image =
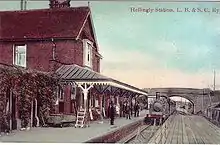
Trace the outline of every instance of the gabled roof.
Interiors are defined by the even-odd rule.
[[[79,34],[79,33],[85,22],[85,21],[90,13],[90,9],[87,7],[77,7],[73,8],[49,9],[34,10],[16,11],[4,11],[0,12],[0,39],[22,39],[26,38],[33,39],[58,38],[76,38]]]
[[[134,92],[139,94],[146,95],[147,95],[147,92],[143,90],[127,84],[105,76],[100,74],[100,73],[94,71],[83,67],[77,66],[79,65],[73,64],[75,65],[64,65],[59,68],[56,72],[59,78],[63,80],[61,81],[68,82],[73,82],[77,84],[89,84],[106,85],[113,86],[119,88],[120,88]]]

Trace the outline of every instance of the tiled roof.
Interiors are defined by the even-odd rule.
[[[4,11],[0,12],[0,39],[19,39],[28,38],[32,39],[55,38],[60,38],[58,37],[67,38],[76,38],[89,12],[90,11],[88,7],[78,7],[76,8],[71,8],[49,9],[34,10],[16,11]]]

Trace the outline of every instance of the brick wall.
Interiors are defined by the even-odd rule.
[[[43,71],[52,71],[53,69],[53,64],[55,64],[49,60],[52,60],[53,45],[52,41],[37,41],[33,42],[28,41],[30,42],[8,43],[1,43],[0,48],[0,62],[3,63],[9,64],[13,64],[13,44],[27,44],[27,67],[29,68],[38,70]],[[83,66],[83,46],[81,41],[69,40],[62,40],[60,41],[55,41],[56,46],[55,51],[55,55],[57,60],[67,64],[76,64],[82,66]],[[95,50],[93,50],[93,61],[94,71],[98,71],[100,70],[99,57],[95,55]],[[55,69],[59,68],[60,64],[55,66]]]
[[[12,64],[13,62],[13,56],[12,58],[13,50],[13,45],[12,45],[8,43],[0,43],[0,62],[3,63],[8,64]]]

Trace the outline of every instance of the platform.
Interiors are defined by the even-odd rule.
[[[133,117],[129,120],[125,118],[116,118],[115,121],[115,125],[111,126],[109,120],[104,120],[102,125],[97,121],[92,122],[88,128],[76,128],[72,127],[56,128],[51,128],[53,127],[47,128],[32,128],[31,130],[27,131],[18,131],[7,136],[4,136],[0,137],[0,141],[3,142],[32,142],[37,143],[41,142],[46,143],[80,143],[85,142],[89,140],[103,135],[118,129],[141,119],[145,116],[145,111],[141,111],[140,113],[140,117]]]
[[[171,116],[171,118],[165,122],[151,139],[149,143],[152,144],[158,143],[161,144],[219,144],[220,142],[220,128],[219,128],[201,116],[191,115],[193,116],[183,115],[174,115],[176,116]]]

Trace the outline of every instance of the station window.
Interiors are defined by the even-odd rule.
[[[25,67],[26,67],[26,54],[27,48],[26,50],[27,46],[25,45],[15,45],[14,48],[14,53],[12,54],[14,54],[13,58],[14,58],[13,64],[18,66]]]
[[[92,53],[93,43],[90,41],[86,39],[84,41],[83,39],[84,51],[84,56],[83,54],[84,58],[84,65],[88,67],[92,68]]]

